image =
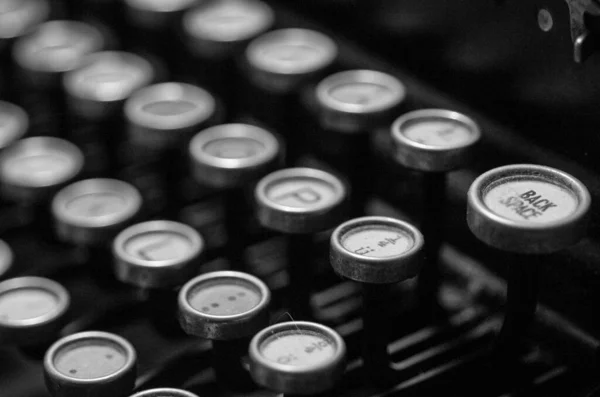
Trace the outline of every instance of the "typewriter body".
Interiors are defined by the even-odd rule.
[[[596,129],[600,124],[600,90],[599,4],[594,0],[497,1],[397,0],[266,0],[255,10],[250,0],[0,0],[0,102],[0,157],[0,397],[96,396],[126,397],[157,388],[182,389],[199,396],[389,396],[600,397],[600,278],[597,227],[600,166]],[[511,164],[539,164],[573,175],[590,191],[591,204],[585,236],[565,249],[534,260],[539,298],[535,314],[509,358],[498,359],[498,336],[507,312],[520,305],[506,302],[507,284],[529,273],[509,270],[528,265],[526,255],[508,255],[479,241],[467,224],[467,192],[478,176],[489,170]],[[368,287],[336,268],[331,237],[338,224],[363,216],[382,216],[405,221],[439,240],[437,282],[430,298],[436,309],[420,307],[419,277],[412,273],[400,282],[377,281]],[[425,109],[443,109],[467,116],[482,136],[460,168],[432,173],[445,180],[442,190],[432,188],[431,174],[399,165],[393,155],[392,123],[403,114]],[[294,371],[266,373],[256,356],[253,337],[265,327],[300,320],[322,324],[340,334],[310,342],[311,355],[345,343],[343,364],[315,371],[295,384]],[[309,167],[339,178],[344,193],[361,202],[305,222],[278,217],[261,205],[261,185],[268,196],[275,179],[265,182],[264,176],[289,167]],[[329,76],[351,70],[377,71],[393,78],[386,88],[400,82],[397,106],[377,123],[362,115],[346,123],[338,113],[319,113],[318,86]],[[256,39],[285,28],[313,30],[323,53],[336,46],[328,66],[300,81],[256,71],[258,62],[249,55]],[[231,328],[206,327],[180,299],[201,296],[188,280],[215,286],[209,275],[228,269],[248,273],[229,287],[229,302],[245,301],[246,285],[269,304]],[[240,174],[200,156],[205,147],[236,159],[254,147],[225,147],[195,138],[200,131],[224,132],[219,125],[242,124],[218,144],[242,135],[274,153]],[[92,336],[125,357],[119,382],[100,376],[86,382],[83,362],[104,362],[107,352],[71,348],[59,354],[56,343],[90,330],[108,333]],[[177,273],[160,273],[126,257],[132,246],[143,260],[149,247],[135,240],[135,226],[154,220],[138,237],[169,229],[177,239],[150,241],[157,255],[169,255],[170,250],[190,250]],[[44,310],[46,300],[33,292],[29,306],[11,306],[9,292],[19,288],[51,292],[53,305],[61,305],[60,322],[14,329],[2,323],[26,310]],[[246,30],[263,23],[254,35],[237,42],[213,38],[231,33],[217,23],[219,4],[234,4],[235,18],[248,18],[242,11],[251,3]],[[381,335],[393,374],[381,382],[368,368],[377,358],[365,358],[365,336]],[[79,211],[99,211],[112,205],[127,207],[121,215],[91,224],[77,220],[77,199],[89,194],[100,197],[98,206],[82,203]],[[135,54],[120,77],[111,77],[115,63],[92,59],[106,50]],[[173,112],[175,125],[185,119],[189,103],[202,104],[203,110],[187,125],[171,129],[161,117]],[[48,58],[38,54],[62,39],[66,30],[74,41]],[[83,26],[38,29],[52,20],[75,20]],[[36,276],[48,284],[10,286],[11,279]],[[285,197],[306,203],[313,199],[311,191],[294,191]],[[44,162],[44,149],[61,153],[60,164]],[[71,365],[83,374],[73,382],[60,366]],[[95,80],[84,75],[95,68],[109,70]],[[23,144],[34,137],[56,137],[58,141]],[[140,121],[152,104],[159,118]],[[48,165],[48,173],[63,173],[64,183],[39,171]],[[42,159],[18,165],[20,153]],[[398,240],[387,236],[378,247],[395,247]],[[119,194],[120,202],[103,195],[106,189]],[[290,262],[306,262],[311,270],[297,269]],[[196,89],[159,84],[180,81]],[[166,104],[173,96],[186,94],[188,99]],[[440,215],[439,231],[428,212]],[[194,396],[164,392],[147,396]],[[98,91],[110,101],[89,99]],[[376,321],[363,308],[377,308]],[[306,336],[326,331],[310,326]],[[47,182],[37,185],[28,171]],[[342,133],[322,137],[337,126]],[[295,178],[321,178],[317,172]],[[88,179],[111,181],[84,185]],[[207,304],[205,314],[218,308]],[[294,359],[281,355],[279,363]]]

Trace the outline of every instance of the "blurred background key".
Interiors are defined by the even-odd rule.
[[[203,1],[196,7],[187,12],[184,17],[182,26],[183,40],[186,45],[189,59],[182,63],[186,66],[186,79],[206,87],[217,96],[219,100],[227,103],[228,120],[233,120],[242,112],[240,97],[240,91],[244,89],[237,65],[246,45],[250,40],[271,28],[274,23],[274,14],[270,6],[261,1],[253,0],[223,0],[221,1]]]
[[[87,55],[104,49],[105,43],[104,38],[99,30],[88,24],[75,21],[63,20],[52,20],[37,26],[29,33],[18,39],[13,48],[14,61],[17,66],[17,73],[15,77],[22,88],[17,92],[16,101],[23,106],[30,116],[30,134],[37,135],[65,137],[69,136],[67,120],[67,107],[62,80],[64,74],[79,67],[83,59]]]

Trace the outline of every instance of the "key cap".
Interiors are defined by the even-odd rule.
[[[233,271],[216,271],[204,274],[187,282],[180,291],[178,299],[180,324],[183,330],[188,334],[211,340],[212,344],[213,364],[217,379],[224,387],[248,390],[252,388],[252,383],[241,361],[247,349],[249,338],[268,324],[271,293],[265,283],[250,274]],[[230,379],[236,380],[233,384]]]
[[[285,137],[287,142],[286,155],[288,165],[292,165],[298,157],[305,134],[300,121],[306,117],[300,104],[300,98],[303,91],[310,92],[311,85],[331,70],[337,57],[338,50],[335,42],[325,35],[316,31],[304,29],[282,29],[266,33],[256,38],[247,46],[241,66],[248,86],[244,91],[244,109],[254,118]]]
[[[118,180],[97,178],[76,182],[66,187],[57,193],[52,202],[52,208],[55,218],[57,233],[61,239],[75,244],[92,245],[100,244],[105,245],[110,243],[111,239],[133,219],[139,211],[142,204],[141,196],[133,186]]]
[[[228,111],[230,116],[236,115],[240,104],[238,99],[241,81],[236,64],[236,58],[241,56],[245,46],[250,40],[271,28],[274,22],[274,14],[270,7],[263,2],[254,0],[226,0],[201,4],[186,13],[182,21],[183,37],[190,60],[186,78],[195,83],[206,87],[228,105]]]
[[[2,99],[15,100],[18,88],[14,81],[15,77],[14,64],[11,58],[13,45],[16,40],[28,32],[32,27],[41,23],[49,17],[50,9],[47,0],[0,0],[0,95]]]
[[[171,78],[180,78],[182,74],[182,54],[184,50],[179,30],[183,13],[191,7],[200,2],[196,0],[125,0],[124,5],[127,22],[127,33],[121,37],[125,39],[127,47],[149,59],[151,58],[165,62]]]
[[[67,135],[66,112],[67,114],[65,94],[61,83],[62,75],[78,67],[87,55],[101,50],[106,44],[100,31],[90,25],[78,21],[57,20],[43,23],[15,43],[13,51],[14,60],[18,68],[18,76],[19,84],[24,88],[19,90],[19,100],[26,110],[30,117],[31,130],[33,134],[45,136],[59,136],[63,137]]]
[[[277,168],[280,161],[280,146],[278,140],[267,130],[248,124],[222,124],[204,130],[194,136],[189,145],[189,151],[192,163],[192,174],[198,184],[221,190],[224,196],[225,227],[228,238],[228,249],[230,260],[236,270],[245,270],[244,249],[251,231],[250,216],[252,212],[250,196],[250,191],[254,189],[255,183],[263,176]]]
[[[444,239],[444,209],[447,205],[446,194],[447,173],[467,165],[470,161],[481,135],[479,126],[470,118],[458,112],[442,109],[425,109],[407,113],[395,120],[391,128],[391,133],[394,145],[393,158],[400,165],[423,173],[423,203],[420,219],[421,228],[426,238],[424,249],[426,263],[419,277],[417,288],[422,314],[429,319],[434,319],[439,309],[438,298],[440,280],[439,259],[439,251]]]
[[[589,192],[582,182],[565,172],[541,165],[519,164],[495,168],[479,176],[472,184],[468,192],[467,223],[472,233],[484,243],[502,252],[495,255],[505,255],[509,270],[507,285],[507,303],[504,322],[496,343],[496,350],[502,356],[509,357],[520,350],[520,345],[535,314],[537,299],[539,269],[551,254],[574,245],[585,236],[589,216],[591,199]]]
[[[134,224],[118,234],[113,243],[114,266],[116,278],[122,282],[130,284],[138,288],[137,295],[149,308],[148,314],[151,318],[158,331],[168,337],[175,337],[180,336],[181,330],[176,318],[177,306],[177,288],[197,274],[201,256],[205,248],[204,240],[193,228],[181,223],[164,220],[156,220]]]
[[[11,248],[4,240],[0,239],[0,280],[3,280],[6,276],[11,270],[13,266],[14,260],[14,255]]]
[[[363,298],[363,306],[362,355],[365,375],[369,382],[385,386],[392,379],[387,348],[389,340],[387,333],[389,319],[381,314],[382,306],[390,305],[387,287],[414,277],[418,274],[421,263],[421,250],[424,242],[423,237],[418,229],[406,222],[388,217],[368,216],[353,219],[339,225],[332,234],[330,242],[330,261],[335,272],[342,276],[361,283]]]
[[[10,204],[2,212],[2,227],[6,230],[32,225],[38,236],[48,241],[52,241],[51,216],[49,209],[49,202],[54,194],[64,186],[77,178],[81,173],[84,163],[82,153],[76,146],[65,140],[52,137],[32,137],[17,141],[3,150],[0,154],[0,196]]]
[[[390,75],[372,70],[349,70],[330,75],[319,82],[312,96],[306,99],[304,104],[311,115],[305,129],[307,145],[319,160],[324,161],[345,177],[352,188],[350,196],[353,216],[364,216],[364,206],[373,187],[374,176],[378,172],[373,167],[373,159],[371,155],[371,139],[376,130],[388,127],[394,116],[403,107],[406,96],[406,88],[399,80]]]
[[[212,94],[202,88],[182,83],[171,82],[152,85],[138,90],[126,101],[124,110],[127,123],[128,150],[123,151],[128,157],[125,162],[130,165],[125,172],[130,176],[123,178],[129,180],[144,193],[146,203],[153,208],[153,212],[158,213],[165,210],[169,213],[181,207],[190,194],[182,191],[189,168],[187,157],[180,154],[186,149],[193,134],[214,124],[220,119],[220,111]],[[147,199],[153,195],[159,202],[154,205]],[[145,186],[140,182],[145,180],[159,181]]]
[[[83,264],[93,272],[99,282],[105,281],[110,282],[114,277],[108,264],[112,262],[112,256],[109,247],[114,237],[122,230],[134,221],[135,217],[139,215],[142,204],[141,194],[130,184],[114,179],[107,179],[97,178],[80,181],[67,186],[56,194],[52,202],[52,210],[56,235],[59,240],[73,248],[73,261],[77,264]]]
[[[289,168],[273,172],[260,180],[255,191],[256,215],[262,226],[287,235],[287,250],[289,282],[288,295],[290,311],[294,318],[303,319],[311,316],[310,299],[310,292],[313,284],[311,264],[314,260],[314,251],[313,234],[328,230],[341,221],[345,213],[346,189],[340,180],[327,172],[308,168]]]
[[[284,393],[286,397],[301,395],[337,395],[324,393],[333,389],[343,376],[345,365],[346,346],[344,341],[339,334],[330,328],[316,323],[299,321],[293,321],[276,324],[264,329],[253,337],[249,347],[250,367],[251,374],[256,383],[271,390]]]
[[[22,108],[10,102],[0,101],[0,153],[8,146],[24,136],[28,129],[29,121],[28,115],[24,111]]]
[[[33,351],[41,347],[45,350],[44,345],[55,339],[65,322],[67,311],[70,305],[70,296],[66,289],[58,283],[49,279],[37,277],[17,277],[0,282],[0,341],[2,345],[11,344],[22,346]]]
[[[132,395],[129,397],[198,397],[197,395],[185,390],[170,388],[157,388],[155,389],[151,389],[139,392]]]
[[[139,223],[129,227],[118,234],[113,243],[113,251],[115,255],[115,270],[117,278],[121,281],[143,288],[169,288],[181,285],[192,277],[197,271],[199,258],[204,248],[203,239],[195,230],[186,225],[176,222],[164,220],[158,220]]]
[[[13,202],[29,203],[42,202],[47,200],[62,187],[78,176],[83,167],[83,156],[81,152],[76,146],[65,140],[52,137],[33,137],[20,140],[5,149],[0,155],[0,191],[3,198]]]
[[[87,171],[90,175],[104,175],[108,172],[114,176],[119,168],[119,149],[123,142],[124,136],[121,132],[126,130],[123,114],[123,103],[138,89],[150,84],[156,78],[156,72],[148,61],[132,53],[113,51],[104,51],[87,56],[79,67],[65,75],[63,83],[67,94],[68,107],[71,115],[71,131],[70,138],[81,147],[86,157]]]
[[[47,389],[53,397],[73,397],[85,395],[124,397],[130,394],[134,386],[136,374],[136,351],[129,341],[120,336],[111,333],[96,331],[89,331],[69,335],[55,342],[46,353],[44,360],[44,373]]]

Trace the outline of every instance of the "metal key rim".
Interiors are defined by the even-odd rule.
[[[65,314],[69,307],[70,303],[70,296],[66,289],[58,283],[50,279],[39,277],[27,276],[25,277],[19,277],[10,279],[0,282],[0,296],[7,293],[14,291],[30,289],[36,289],[43,290],[56,298],[56,306],[52,311],[37,317],[27,319],[13,320],[9,322],[0,322],[0,326],[7,328],[12,328],[17,329],[43,325],[51,322],[59,318]]]
[[[316,86],[316,96],[318,101],[327,108],[346,113],[361,114],[366,114],[386,111],[400,105],[406,97],[406,88],[402,82],[393,76],[379,71],[373,70],[362,69],[358,70],[349,70],[336,73],[325,78]],[[388,103],[379,104],[379,106],[366,106],[361,104],[347,103],[337,100],[330,94],[332,90],[345,84],[355,84],[357,83],[378,85],[385,86],[396,94],[394,99]]]
[[[468,191],[467,210],[467,220],[469,228],[481,240],[487,244],[497,248],[515,252],[542,253],[557,251],[575,243],[584,236],[591,203],[591,197],[589,191],[581,181],[565,172],[546,166],[531,164],[516,164],[499,167],[488,171],[478,177],[472,184]],[[554,185],[569,192],[577,202],[575,210],[566,216],[556,220],[542,223],[526,222],[520,222],[501,216],[488,207],[485,201],[485,195],[493,188],[507,182],[525,180],[542,182]],[[519,239],[523,239],[523,244],[516,244]]]
[[[105,384],[120,380],[125,375],[129,372],[135,369],[137,354],[132,344],[124,338],[118,335],[101,331],[86,331],[64,337],[55,342],[47,351],[44,357],[44,367],[48,374],[54,381],[63,382],[71,384],[87,385],[100,383]],[[58,370],[55,365],[55,360],[60,350],[68,346],[85,340],[94,341],[101,341],[110,343],[125,356],[125,362],[121,368],[116,372],[100,377],[87,379],[81,378],[70,377]]]

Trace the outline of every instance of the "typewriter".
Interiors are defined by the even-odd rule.
[[[597,135],[600,60],[595,47],[600,7],[595,1],[304,0],[0,0],[0,397],[73,397],[362,396],[600,397],[600,323],[596,319],[600,305],[596,196],[600,188]]]

